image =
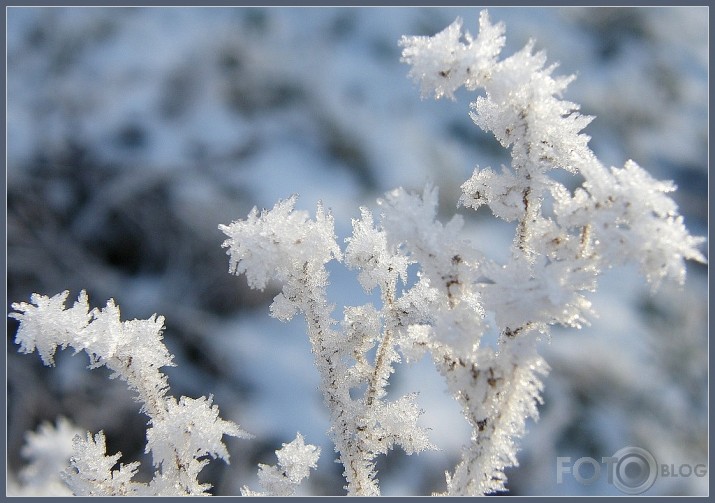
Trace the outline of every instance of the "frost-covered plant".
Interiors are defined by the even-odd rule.
[[[155,470],[153,479],[147,484],[131,480],[140,466],[138,462],[116,465],[122,454],[107,455],[104,432],[74,436],[70,465],[62,474],[62,478],[75,495],[97,496],[118,495],[203,495],[211,486],[199,482],[197,476],[208,462],[207,457],[220,457],[228,463],[229,455],[222,440],[223,435],[247,438],[247,434],[234,423],[220,418],[218,407],[212,404],[212,397],[195,399],[182,396],[178,401],[170,395],[167,378],[159,368],[173,365],[173,358],[162,341],[163,317],[155,315],[146,320],[121,321],[119,308],[110,299],[105,308],[89,310],[88,297],[83,290],[72,307],[65,308],[68,291],[51,297],[33,294],[30,303],[15,303],[11,315],[20,322],[15,341],[24,353],[38,352],[45,365],[52,366],[57,348],[72,347],[76,353],[84,351],[89,355],[90,369],[105,366],[112,371],[111,377],[123,379],[142,404],[141,410],[149,417],[146,452],[151,453]],[[47,431],[40,437],[30,437],[27,453],[34,462],[23,472],[24,481],[31,484],[37,461],[38,442],[34,438],[47,438]],[[69,427],[60,422],[57,427],[63,431]]]
[[[654,289],[667,277],[683,283],[686,259],[706,261],[697,248],[704,240],[690,235],[668,194],[675,186],[655,180],[631,160],[621,168],[606,169],[588,147],[589,137],[579,132],[592,120],[578,113],[578,105],[559,99],[572,77],[553,77],[543,52],[533,52],[534,42],[510,57],[498,59],[504,44],[504,25],[491,23],[485,10],[480,16],[478,37],[462,32],[460,19],[433,37],[402,37],[403,61],[411,65],[410,75],[420,84],[423,96],[452,97],[459,87],[484,91],[471,105],[473,122],[496,137],[511,154],[511,164],[498,171],[478,168],[462,186],[461,205],[475,209],[486,204],[497,218],[517,224],[510,256],[503,264],[489,259],[462,235],[463,220],[456,215],[445,225],[436,220],[437,190],[428,186],[420,196],[398,188],[378,201],[381,211],[377,223],[371,211],[363,207],[343,252],[336,241],[332,216],[319,206],[314,220],[304,211],[295,211],[296,196],[277,203],[272,210],[253,210],[247,219],[219,226],[226,235],[231,272],[246,275],[250,287],[262,289],[271,281],[283,286],[270,307],[272,317],[287,321],[300,312],[305,318],[325,402],[332,420],[330,433],[344,470],[349,495],[379,495],[374,459],[399,445],[409,454],[433,447],[418,422],[420,414],[413,394],[387,401],[385,388],[397,362],[430,354],[472,427],[471,443],[463,448],[461,460],[447,478],[446,494],[485,494],[505,490],[505,467],[516,465],[517,439],[524,434],[526,419],[535,418],[547,365],[537,352],[538,342],[554,324],[580,328],[593,315],[586,293],[594,291],[601,271],[634,260]],[[344,308],[342,322],[334,321],[326,294],[328,279],[326,264],[335,259],[358,271],[358,279],[367,293],[379,288],[381,303]],[[572,192],[549,174],[556,168],[583,177],[583,184]],[[481,344],[489,329],[499,332],[497,348]],[[418,268],[416,281],[408,278],[409,267]],[[492,315],[497,326],[489,327],[486,314]]]
[[[500,169],[478,168],[462,186],[461,205],[475,210],[486,204],[494,216],[516,226],[510,255],[503,263],[490,259],[466,238],[459,214],[444,224],[437,219],[438,189],[428,186],[420,195],[398,188],[378,200],[379,216],[363,207],[344,248],[337,243],[332,215],[319,204],[315,218],[295,208],[296,196],[277,202],[271,210],[253,210],[246,219],[222,226],[232,274],[245,274],[250,288],[261,289],[274,282],[282,288],[269,308],[272,316],[284,322],[299,314],[305,318],[323,398],[330,415],[330,434],[343,469],[349,495],[379,495],[376,458],[399,446],[408,454],[434,448],[419,420],[421,414],[414,393],[388,400],[387,387],[396,364],[430,355],[473,430],[455,468],[446,474],[446,495],[477,495],[505,491],[505,467],[517,465],[517,443],[529,418],[536,418],[547,364],[538,353],[538,344],[555,324],[579,328],[593,315],[587,293],[595,291],[599,274],[615,265],[635,261],[654,290],[667,277],[683,283],[686,260],[706,261],[698,249],[703,239],[690,236],[669,193],[673,184],[655,180],[631,160],[622,168],[605,168],[588,147],[589,138],[580,132],[592,119],[578,114],[578,105],[559,99],[572,77],[555,77],[542,52],[533,52],[533,42],[510,57],[499,59],[504,43],[504,25],[491,23],[486,12],[481,12],[478,37],[463,34],[460,19],[433,37],[402,37],[403,59],[425,96],[452,98],[459,87],[482,92],[471,105],[471,118],[511,152],[511,164]],[[72,308],[64,309],[67,292],[50,298],[33,294],[32,304],[14,304],[11,316],[21,321],[16,340],[24,352],[38,351],[44,363],[51,366],[57,346],[88,352],[91,367],[107,366],[133,390],[150,420],[146,443],[157,471],[148,485],[132,481],[138,463],[115,466],[120,454],[107,457],[103,433],[75,437],[74,455],[64,477],[74,494],[202,494],[208,489],[196,479],[208,456],[228,458],[222,435],[245,436],[236,424],[220,419],[211,398],[168,397],[168,381],[159,369],[173,362],[161,339],[162,317],[120,322],[118,309],[111,300],[105,309],[90,311],[84,292]],[[244,495],[290,495],[315,466],[320,450],[298,437],[277,452],[278,465],[258,467],[263,493],[243,488]],[[335,260],[355,270],[365,292],[379,291],[380,302],[345,307],[338,322],[326,293],[329,277],[326,265]],[[582,184],[572,191],[550,175],[556,168],[582,177]],[[495,348],[483,342],[489,333],[499,334]]]
[[[418,452],[430,447],[426,432],[416,425],[419,412],[412,395],[393,402],[384,400],[386,381],[393,370],[392,364],[399,359],[394,340],[400,324],[395,304],[398,276],[406,274],[407,260],[388,262],[387,244],[378,231],[367,229],[364,241],[358,235],[346,252],[346,262],[359,267],[362,260],[369,260],[375,267],[361,276],[362,285],[379,284],[386,307],[380,312],[370,304],[346,309],[342,330],[336,330],[325,291],[328,281],[325,264],[334,259],[342,259],[342,254],[335,240],[332,217],[319,206],[315,220],[310,220],[307,212],[293,210],[296,197],[277,203],[272,210],[259,213],[255,208],[247,220],[220,227],[229,237],[224,243],[231,257],[231,271],[239,273],[245,272],[251,287],[263,289],[269,280],[283,282],[283,288],[270,307],[272,316],[287,321],[297,313],[304,314],[308,327],[308,334],[321,380],[321,389],[331,417],[331,436],[339,453],[350,494],[379,495],[374,466],[376,457],[399,444],[407,453]],[[351,395],[351,389],[366,385],[362,398],[356,400]],[[375,363],[370,364],[364,355],[377,344]],[[365,210],[364,217],[371,229],[369,212]],[[374,246],[374,251],[362,250],[362,246]],[[373,252],[373,259],[364,256]]]

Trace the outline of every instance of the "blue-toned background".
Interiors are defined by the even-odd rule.
[[[7,101],[7,246],[8,302],[27,301],[33,292],[51,295],[69,288],[72,298],[86,288],[95,307],[114,297],[126,318],[145,318],[155,312],[167,316],[165,341],[179,366],[167,371],[174,396],[213,394],[224,415],[255,435],[255,440],[228,440],[232,463],[213,462],[203,472],[217,494],[236,494],[245,483],[257,490],[256,463],[275,463],[274,451],[300,431],[308,442],[322,446],[320,469],[302,490],[306,493],[343,494],[342,481],[326,431],[328,424],[302,323],[283,324],[268,317],[267,302],[277,293],[247,291],[244,279],[230,276],[218,226],[245,216],[253,206],[270,207],[280,198],[299,193],[298,207],[314,211],[318,199],[334,211],[339,241],[350,233],[350,219],[394,186],[421,189],[429,181],[439,186],[444,220],[457,211],[467,216],[472,240],[494,257],[503,254],[512,237],[485,212],[474,215],[456,207],[460,185],[475,169],[509,161],[504,151],[469,120],[468,105],[476,96],[460,91],[455,102],[422,100],[400,59],[399,37],[435,34],[461,15],[466,29],[476,33],[478,9],[384,8],[12,8],[8,9]],[[556,457],[606,457],[629,445],[647,448],[661,464],[707,464],[707,268],[691,265],[684,289],[668,285],[653,296],[632,267],[606,273],[592,302],[601,316],[580,332],[557,330],[542,350],[553,371],[547,379],[540,419],[523,439],[519,467],[508,471],[510,494],[621,494],[604,479],[586,487],[568,477],[556,484]],[[673,179],[680,189],[674,196],[692,233],[707,234],[708,13],[706,8],[566,9],[491,8],[491,19],[507,23],[506,57],[534,38],[562,74],[578,74],[564,97],[598,118],[587,128],[593,151],[605,164],[620,166],[631,157],[658,178]],[[124,386],[101,371],[85,371],[86,356],[62,354],[55,369],[44,368],[36,355],[19,355],[13,340],[16,324],[8,321],[8,467],[11,477],[18,471],[24,432],[62,414],[86,430],[107,432],[109,452],[122,451],[126,461],[143,458],[145,421]],[[379,463],[383,494],[427,494],[445,489],[444,471],[452,469],[470,432],[429,361],[399,367],[391,386],[395,393],[419,390],[424,421],[441,451],[409,457],[395,451]],[[341,306],[366,302],[353,274],[335,266],[329,291],[339,319]],[[709,477],[660,477],[646,494],[706,494]]]

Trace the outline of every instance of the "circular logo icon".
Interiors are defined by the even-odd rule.
[[[644,449],[636,447],[626,447],[616,452],[613,457],[617,459],[614,468],[614,476],[613,483],[621,492],[632,495],[641,494],[650,488],[656,480],[658,470],[656,461],[652,454]]]

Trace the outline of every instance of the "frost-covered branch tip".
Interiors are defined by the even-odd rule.
[[[142,409],[149,417],[146,452],[151,453],[156,470],[152,481],[147,484],[131,481],[139,466],[136,462],[114,468],[122,453],[107,456],[103,432],[75,437],[71,465],[65,473],[64,480],[76,495],[167,495],[204,494],[211,486],[199,483],[197,476],[206,463],[205,456],[221,457],[228,463],[229,456],[222,439],[223,435],[248,437],[235,423],[220,419],[217,405],[212,405],[212,397],[195,399],[181,397],[179,401],[168,395],[169,387],[167,377],[160,371],[161,367],[173,365],[173,357],[162,341],[163,317],[154,315],[147,320],[120,321],[120,310],[111,299],[105,308],[89,310],[87,295],[83,290],[71,308],[65,308],[68,291],[51,297],[33,294],[30,303],[15,303],[9,316],[18,320],[19,326],[15,340],[22,352],[31,353],[37,350],[45,365],[53,365],[56,349],[70,347],[77,353],[83,350],[88,354],[91,368],[106,366],[113,372],[111,377],[120,377],[136,394],[136,399],[142,403]]]
[[[468,89],[473,90],[481,86],[484,81],[489,78],[493,66],[505,43],[505,28],[503,23],[491,24],[487,11],[482,11],[479,20],[479,34],[475,40],[468,32],[462,33],[462,21],[459,17],[448,27],[434,36],[402,37],[400,44],[403,48],[402,61],[411,65],[410,76],[420,83],[422,96],[426,97],[433,94],[436,99],[443,97],[454,99],[454,92],[463,85]]]
[[[245,487],[241,490],[243,496],[292,496],[303,480],[309,478],[310,470],[317,468],[317,462],[320,455],[320,448],[310,444],[305,444],[303,437],[299,432],[294,440],[288,444],[283,444],[282,448],[275,451],[278,459],[277,466],[260,464],[258,474],[259,480],[264,490],[263,492],[255,492]]]
[[[475,170],[471,178],[462,185],[461,204],[475,209],[486,203],[497,218],[520,222],[514,244],[530,260],[569,248],[578,240],[578,254],[588,253],[592,266],[600,270],[629,260],[640,264],[644,275],[655,287],[666,277],[682,283],[685,273],[684,260],[706,261],[698,248],[705,239],[690,236],[673,200],[664,194],[674,189],[672,183],[656,181],[633,161],[628,161],[623,168],[606,169],[588,147],[589,137],[580,132],[594,118],[581,115],[577,104],[561,100],[560,96],[575,76],[553,77],[556,65],[546,66],[545,52],[533,52],[533,41],[520,51],[504,59],[497,59],[504,42],[502,23],[493,25],[484,10],[479,19],[480,32],[475,40],[466,32],[462,43],[461,19],[433,37],[402,37],[403,61],[411,65],[410,76],[419,82],[423,93],[451,96],[458,87],[485,91],[471,105],[471,117],[480,128],[492,133],[503,146],[511,150],[512,165],[496,172],[488,168]],[[581,174],[586,181],[573,194],[547,174],[554,168]],[[554,201],[553,214],[547,214],[542,206],[545,199]],[[549,249],[545,234],[557,245]]]

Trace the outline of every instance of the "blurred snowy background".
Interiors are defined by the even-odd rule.
[[[202,473],[220,495],[237,494],[244,483],[257,490],[256,463],[275,463],[274,451],[301,431],[307,441],[323,447],[319,468],[304,491],[317,494],[342,494],[343,482],[326,434],[328,423],[302,322],[283,324],[268,317],[267,303],[276,292],[248,292],[244,279],[230,276],[218,224],[245,217],[253,206],[270,207],[279,199],[299,193],[298,207],[313,212],[319,199],[334,211],[339,241],[346,237],[361,204],[374,208],[376,197],[397,186],[420,190],[428,180],[439,186],[445,219],[457,211],[467,216],[472,239],[495,257],[508,248],[512,229],[494,223],[490,215],[455,209],[460,185],[476,167],[497,166],[507,158],[495,140],[482,133],[468,118],[469,93],[461,92],[456,102],[421,100],[400,59],[399,36],[435,34],[460,15],[475,34],[479,10],[442,8],[10,8],[8,12],[7,97],[7,302],[28,301],[31,292],[52,295],[69,288],[72,298],[86,288],[95,307],[115,298],[125,319],[166,315],[165,341],[179,366],[168,370],[173,395],[214,395],[223,415],[255,435],[255,440],[228,440],[232,463],[213,462]],[[557,456],[604,458],[629,445],[647,448],[660,464],[707,464],[707,268],[691,265],[684,289],[668,285],[653,296],[632,268],[608,272],[592,302],[601,316],[580,332],[557,330],[541,350],[551,367],[540,417],[523,440],[519,467],[508,471],[510,494],[620,494],[602,478],[589,487],[568,478],[556,485]],[[679,188],[675,196],[692,234],[707,234],[707,166],[708,18],[707,8],[490,8],[491,19],[507,23],[507,56],[534,38],[562,74],[579,74],[564,98],[581,104],[583,113],[598,116],[588,128],[592,148],[605,164],[620,166],[631,157],[658,178],[674,179]],[[62,415],[84,430],[106,431],[109,452],[123,451],[123,461],[144,460],[145,422],[125,387],[101,371],[86,371],[86,356],[62,353],[55,369],[43,368],[37,355],[19,355],[13,341],[16,323],[7,321],[8,472],[13,478],[23,463],[20,452],[25,432]],[[390,385],[397,392],[417,390],[433,440],[443,450],[409,457],[395,451],[380,462],[383,494],[408,495],[444,490],[444,471],[453,467],[470,432],[429,360],[399,368]],[[365,300],[354,275],[335,266],[329,293],[337,306],[362,304]],[[647,494],[706,495],[709,477],[659,478]]]

